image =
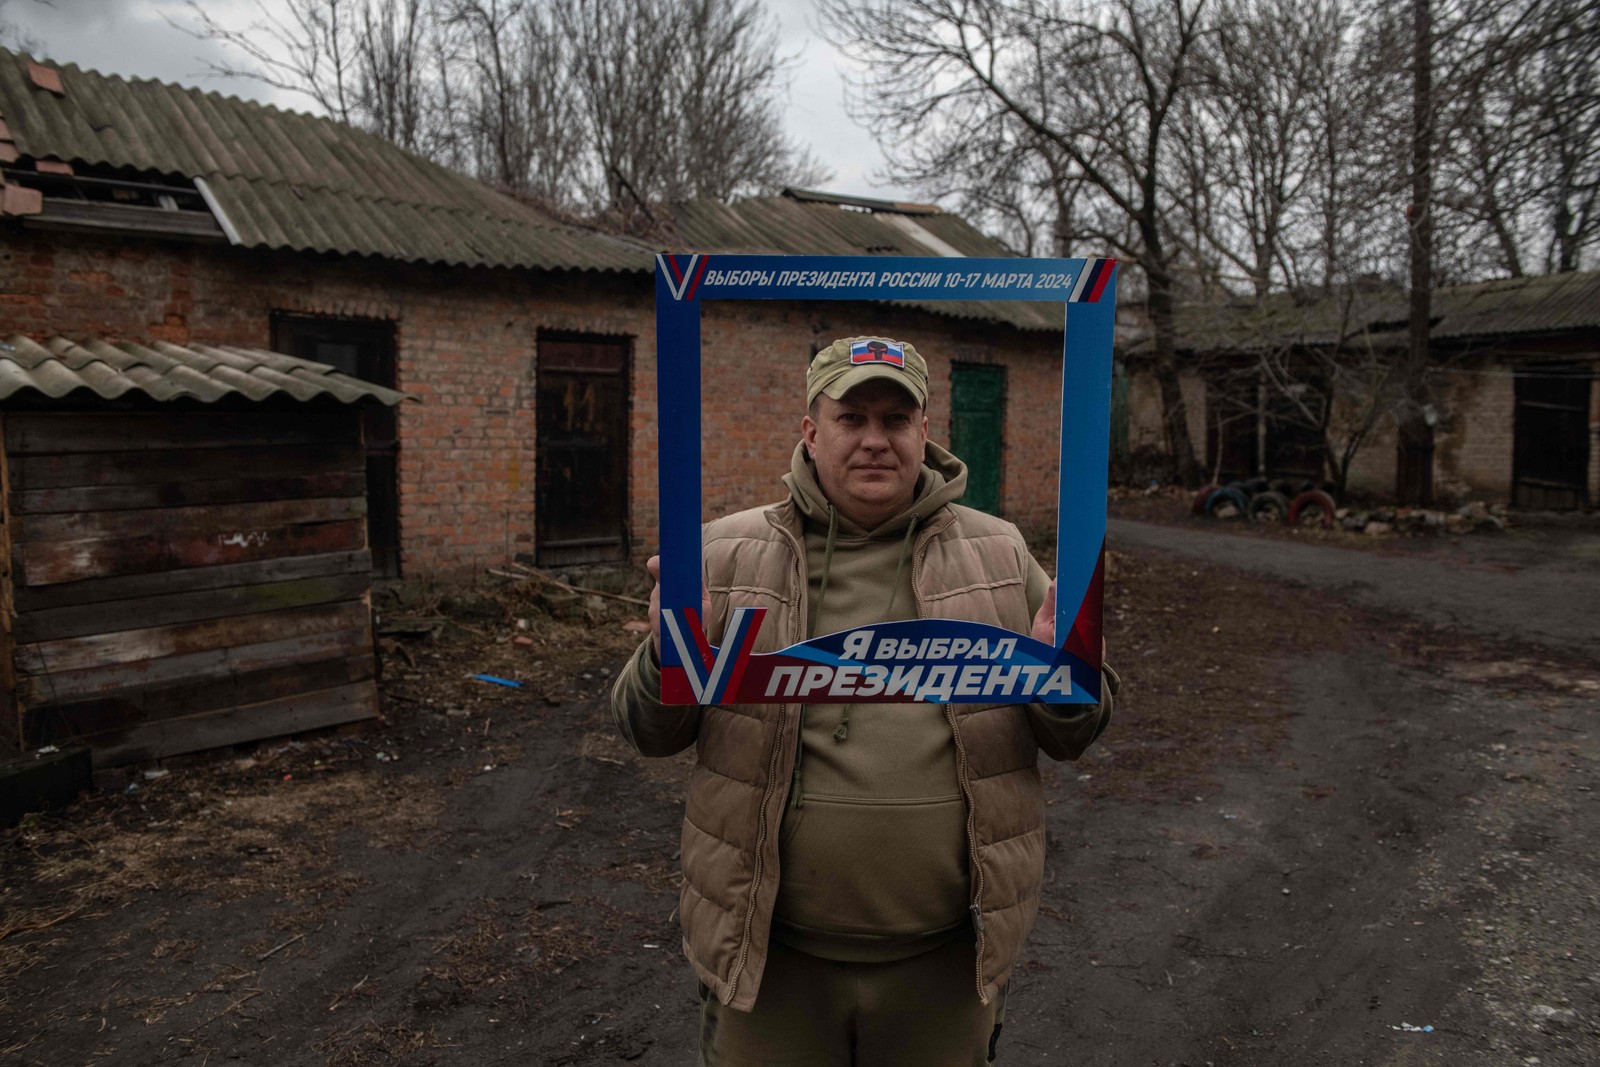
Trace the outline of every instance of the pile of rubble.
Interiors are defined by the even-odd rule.
[[[1371,509],[1341,508],[1336,512],[1336,520],[1340,528],[1374,537],[1392,534],[1458,534],[1502,531],[1509,525],[1506,511],[1501,505],[1472,502],[1451,511],[1417,508],[1400,508],[1380,507]]]

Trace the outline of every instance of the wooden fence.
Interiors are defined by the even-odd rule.
[[[25,748],[67,741],[91,745],[98,766],[144,760],[374,717],[378,713],[370,619],[370,559],[366,538],[365,461],[357,410],[288,404],[264,410],[10,411],[3,413],[0,537],[11,567],[0,593],[0,739]]]

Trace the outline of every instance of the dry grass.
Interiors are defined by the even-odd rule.
[[[383,1024],[370,1019],[348,1029],[334,1031],[315,1044],[312,1049],[326,1056],[327,1067],[364,1067],[411,1062],[411,1056],[424,1049],[446,1047],[439,1044],[436,1034],[430,1029],[415,1029],[399,1024]]]
[[[515,958],[504,958],[508,933],[493,902],[485,902],[482,910],[468,913],[463,917],[460,931],[438,939],[436,946],[436,961],[425,969],[427,975],[471,991],[510,980],[516,972]]]
[[[211,768],[206,788],[181,793],[161,779],[145,790],[142,822],[119,797],[101,801],[108,811],[68,820],[36,819],[16,835],[17,852],[7,858],[5,909],[0,915],[0,1011],[4,1009],[21,976],[47,958],[63,940],[38,936],[122,909],[142,894],[185,892],[202,896],[213,906],[255,897],[291,906],[273,916],[272,927],[281,933],[309,929],[346,901],[363,879],[338,869],[337,844],[345,833],[360,833],[374,848],[422,848],[435,831],[443,802],[440,790],[429,782],[356,770],[317,772],[315,762],[309,775],[274,771],[241,782],[235,763]],[[193,941],[168,940],[157,943],[151,958],[183,964],[197,947]],[[157,1019],[174,1005],[154,1002],[140,1009]]]
[[[156,890],[202,892],[216,904],[267,894],[291,902],[325,890],[317,877],[333,870],[336,839],[351,829],[363,833],[374,848],[423,848],[444,803],[432,784],[421,780],[389,778],[361,770],[303,779],[277,780],[229,789],[200,802],[197,793],[173,798],[170,816],[131,827],[113,819],[58,831],[44,824],[23,836],[34,857],[30,874],[47,895],[72,903],[62,911],[120,906],[137,893]],[[7,927],[37,928],[48,919],[49,906],[41,906],[31,920],[12,918]]]

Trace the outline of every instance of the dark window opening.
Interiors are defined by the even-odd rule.
[[[395,328],[391,322],[274,313],[271,324],[271,345],[275,351],[327,364],[341,372],[391,389],[396,388]],[[375,577],[391,578],[400,576],[398,464],[398,443],[397,409],[375,403],[363,403],[361,413],[366,454],[368,539]]]
[[[1516,376],[1513,455],[1513,503],[1519,507],[1559,510],[1585,509],[1589,506],[1588,480],[1590,396],[1595,373],[1582,363],[1533,364],[1520,369]]]
[[[1321,381],[1314,379],[1289,383],[1287,392],[1252,374],[1238,372],[1206,381],[1206,464],[1223,484],[1256,476],[1320,481],[1324,476],[1326,451],[1324,429],[1328,414],[1327,390]]]

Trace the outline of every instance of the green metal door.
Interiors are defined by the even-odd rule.
[[[1003,414],[1005,393],[1004,367],[957,363],[952,365],[951,377],[952,385],[951,449],[968,466],[968,486],[961,503],[992,514],[999,514],[1000,500]]]

